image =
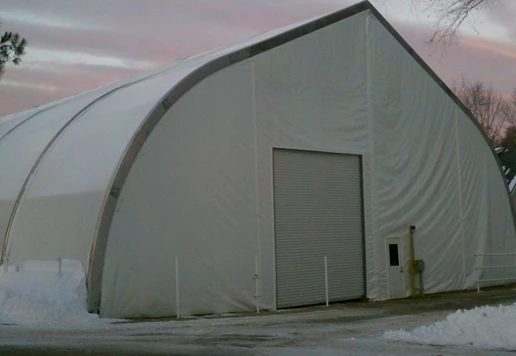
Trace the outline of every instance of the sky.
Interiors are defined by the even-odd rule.
[[[335,11],[353,4],[357,0],[0,0],[1,30],[18,32],[29,41],[21,66],[8,65],[0,83],[0,117],[46,103],[151,69],[160,67],[173,61],[237,42],[262,32]],[[508,96],[516,84],[516,0],[495,0],[495,5],[484,9],[467,20],[461,28],[460,42],[444,51],[427,43],[431,33],[432,15],[421,4],[427,0],[370,0],[376,7],[443,80],[450,85],[464,76],[471,80],[481,80],[492,84],[494,88]]]

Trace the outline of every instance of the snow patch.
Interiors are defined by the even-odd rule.
[[[68,260],[62,260],[62,275],[59,276],[57,261],[32,261],[26,262],[16,267],[15,272],[10,268],[8,273],[0,272],[0,324],[11,324],[29,326],[50,326],[71,325],[78,326],[106,324],[113,320],[101,319],[95,314],[87,313],[87,294],[84,268],[80,262]]]
[[[427,326],[420,326],[409,332],[404,330],[388,331],[383,334],[384,339],[431,345],[471,345],[485,349],[493,349],[516,350],[516,303],[511,305],[489,306],[479,307],[469,310],[459,310],[447,316],[446,319]]]

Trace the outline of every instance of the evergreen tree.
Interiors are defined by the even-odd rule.
[[[0,79],[4,72],[5,65],[10,62],[16,65],[20,64],[21,58],[25,53],[25,47],[27,44],[26,38],[21,38],[19,34],[11,32],[6,31],[0,39]]]

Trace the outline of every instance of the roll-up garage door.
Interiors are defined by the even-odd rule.
[[[362,200],[361,156],[340,154],[275,149],[273,154],[276,264],[276,277],[277,307],[281,308],[324,303],[326,298],[325,279],[325,256],[327,260],[328,292],[330,302],[350,300],[365,296],[363,217]]]

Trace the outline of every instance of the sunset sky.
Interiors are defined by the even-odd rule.
[[[23,63],[17,67],[10,65],[0,83],[0,117],[10,113],[23,110],[154,68],[162,66],[172,61],[232,43],[265,31],[341,9],[358,1],[352,0],[88,0],[0,0],[1,29],[18,32],[30,41]],[[501,0],[496,6],[483,10],[473,17],[462,27],[460,44],[450,48],[444,53],[425,43],[431,34],[431,15],[418,5],[423,0],[371,0],[376,7],[427,62],[448,84],[464,75],[470,79],[491,82],[495,88],[506,94],[510,93],[516,84],[516,0]]]

